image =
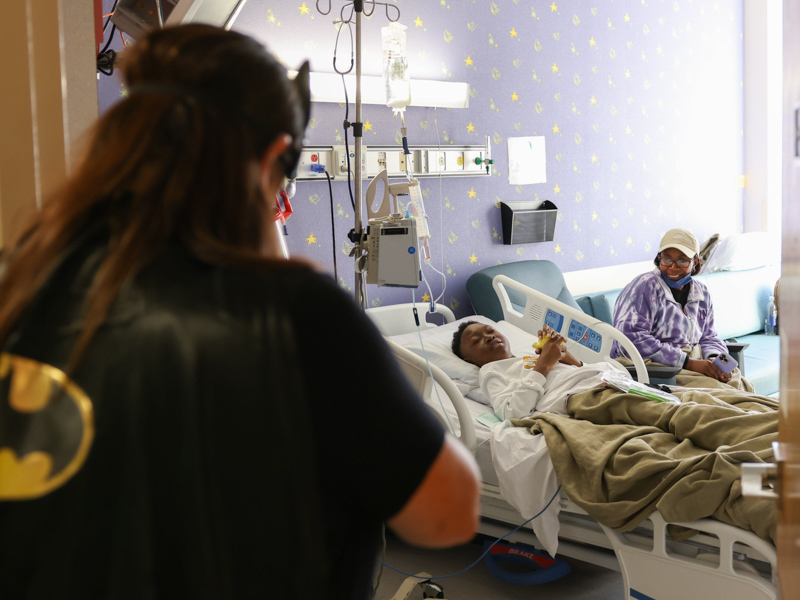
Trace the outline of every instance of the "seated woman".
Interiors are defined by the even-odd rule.
[[[673,229],[664,234],[655,261],[656,269],[638,276],[624,288],[615,303],[613,325],[632,341],[646,362],[683,368],[676,378],[678,385],[689,387],[711,387],[730,386],[751,392],[755,389],[741,374],[738,368],[726,375],[712,362],[717,355],[727,352],[726,344],[717,335],[714,324],[714,311],[710,295],[704,284],[692,278],[700,269],[699,246],[694,234],[684,229]],[[627,364],[627,354],[616,342],[610,355]]]

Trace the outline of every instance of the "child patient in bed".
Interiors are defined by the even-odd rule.
[[[607,372],[621,373],[607,363],[583,364],[568,352],[563,336],[546,326],[539,333],[540,341],[549,337],[537,356],[533,347],[529,356],[513,356],[507,338],[492,325],[467,321],[455,333],[451,348],[458,357],[479,367],[481,390],[491,402],[496,414],[515,426],[528,428],[533,434],[544,434],[555,471],[568,496],[601,523],[614,528],[631,529],[657,508],[668,522],[684,522],[709,517],[752,531],[767,541],[774,542],[777,522],[775,503],[741,496],[741,462],[769,462],[775,459],[771,444],[777,439],[778,401],[739,390],[683,388],[673,391],[680,403],[658,402],[607,387],[602,379]]]
[[[480,368],[480,390],[491,400],[494,411],[501,419],[523,418],[539,412],[567,414],[567,400],[570,395],[603,386],[603,376],[609,372],[620,372],[607,363],[583,364],[567,350],[563,336],[545,325],[539,333],[540,340],[549,338],[540,350],[531,348],[531,355],[516,357],[511,353],[508,339],[493,326],[472,321],[463,323],[453,336],[452,349],[456,356]]]

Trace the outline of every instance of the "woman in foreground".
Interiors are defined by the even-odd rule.
[[[100,118],[84,161],[4,256],[0,294],[0,598],[368,598],[383,522],[409,543],[432,547],[462,543],[473,537],[478,510],[476,469],[470,455],[442,429],[407,385],[375,328],[333,282],[302,263],[280,259],[274,223],[275,195],[298,160],[310,107],[306,66],[294,81],[261,45],[245,36],[200,24],[151,32],[130,49],[123,65],[129,95]],[[346,336],[326,335],[333,321]]]

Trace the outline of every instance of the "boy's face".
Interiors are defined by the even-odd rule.
[[[462,334],[460,345],[462,355],[466,361],[480,367],[487,363],[513,357],[506,337],[489,325],[475,323],[466,327]]]

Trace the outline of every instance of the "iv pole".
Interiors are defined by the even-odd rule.
[[[386,17],[391,23],[400,19],[400,9],[396,6],[374,0],[353,0],[352,3],[355,14],[355,65],[356,75],[355,122],[346,125],[352,125],[355,145],[354,155],[355,163],[354,173],[355,181],[355,226],[349,237],[355,243],[350,255],[355,257],[355,283],[354,287],[355,299],[362,309],[366,308],[364,290],[365,283],[363,274],[359,269],[365,258],[364,251],[364,232],[362,222],[362,138],[363,134],[361,88],[361,21],[365,3],[372,5],[372,11],[365,16],[371,16],[377,4],[385,7]],[[322,11],[317,0],[317,9],[323,15],[329,14],[332,0],[329,0],[327,13]],[[398,13],[393,20],[389,15],[389,8],[393,8]],[[349,23],[350,19],[344,21],[343,14],[345,4],[340,15],[340,23]]]
[[[359,271],[359,260],[363,253],[362,200],[362,129],[361,76],[361,21],[363,10],[363,0],[354,0],[354,7],[356,15],[356,33],[355,37],[356,55],[355,63],[356,75],[356,117],[353,128],[355,147],[355,192],[356,204],[354,213],[355,217],[356,252],[354,292],[356,301],[362,309],[366,309],[366,300],[363,289],[366,284],[364,278],[363,273]]]

